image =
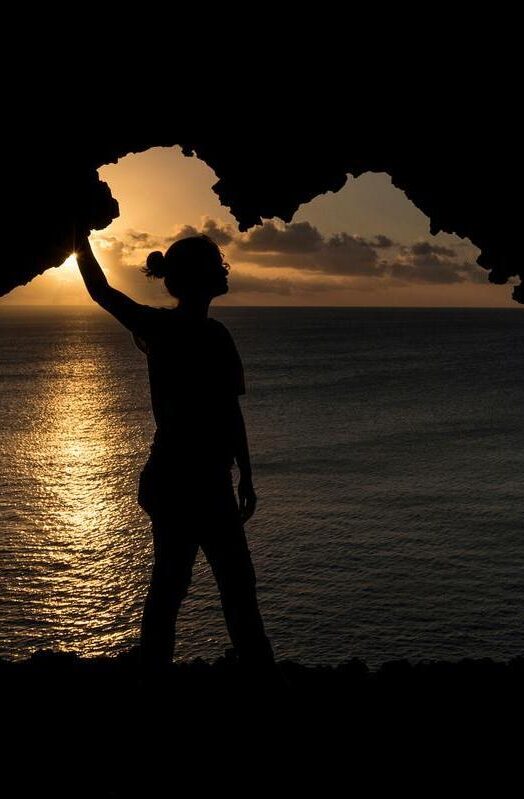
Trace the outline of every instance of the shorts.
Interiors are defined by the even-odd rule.
[[[181,464],[161,458],[152,453],[139,475],[137,501],[140,506],[151,518],[175,512],[179,515],[186,509],[193,514],[196,507],[201,513],[205,511],[211,514],[222,511],[225,505],[231,509],[232,503],[236,504],[231,467],[187,460]]]

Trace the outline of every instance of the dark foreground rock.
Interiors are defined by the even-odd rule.
[[[447,792],[469,795],[480,788],[505,795],[521,759],[524,657],[505,663],[465,659],[456,663],[392,661],[373,671],[356,658],[338,666],[307,667],[284,660],[273,675],[243,672],[232,658],[224,657],[212,664],[198,660],[173,666],[164,676],[147,680],[140,675],[134,650],[115,658],[84,659],[75,655],[41,651],[24,661],[0,661],[0,696],[3,712],[4,783],[13,778],[17,796],[178,796],[183,790],[223,792],[243,796],[285,792],[330,795],[345,793],[357,795],[402,788],[421,796]]]
[[[253,672],[242,669],[230,653],[212,663],[199,659],[184,663],[175,663],[158,678],[144,679],[139,667],[138,650],[134,649],[115,657],[82,658],[75,654],[40,650],[25,660],[0,659],[0,682],[3,691],[44,689],[55,692],[114,692],[124,688],[148,691],[162,686],[162,690],[181,699],[187,690],[198,690],[218,696],[226,689],[239,697],[249,683],[256,690],[264,692],[269,688],[322,700],[334,694],[342,701],[359,696],[387,695],[398,696],[398,692],[416,691],[419,696],[461,692],[473,694],[480,689],[488,694],[516,689],[524,683],[524,655],[503,663],[488,659],[463,659],[455,662],[428,660],[412,663],[407,660],[389,661],[373,672],[362,660],[354,658],[335,666],[324,665],[307,666],[288,660],[279,661],[275,673]]]

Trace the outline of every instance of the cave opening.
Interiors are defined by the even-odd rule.
[[[300,206],[288,224],[275,217],[240,233],[237,220],[212,189],[218,178],[210,167],[196,156],[187,157],[180,147],[152,147],[100,167],[98,173],[120,205],[120,214],[105,228],[93,230],[91,240],[110,281],[119,289],[147,304],[170,304],[172,299],[162,286],[146,280],[139,270],[151,249],[165,250],[176,237],[203,230],[216,239],[233,267],[228,295],[216,300],[216,305],[439,307],[515,307],[508,286],[489,283],[487,271],[475,264],[480,252],[469,239],[441,232],[431,235],[429,220],[383,172],[365,172],[356,179],[349,174],[345,185],[336,192],[329,191]],[[90,304],[70,255],[63,266],[49,269],[25,285],[15,288],[1,300],[3,305],[29,304],[80,305]],[[517,284],[517,278],[510,278],[509,284]]]
[[[443,233],[431,236],[427,217],[410,202],[385,173],[365,173],[355,180],[350,176],[342,190],[321,195],[299,208],[290,224],[271,218],[241,234],[236,220],[211,189],[217,178],[213,171],[196,157],[186,158],[180,148],[152,148],[142,153],[129,155],[99,170],[101,179],[107,182],[120,205],[120,216],[106,229],[93,234],[102,262],[114,271],[117,287],[149,302],[166,302],[164,287],[147,285],[138,269],[151,249],[165,249],[174,238],[199,231],[214,236],[233,266],[228,296],[217,299],[216,305],[377,306],[510,306],[507,289],[488,284],[487,272],[475,264],[479,251],[469,240]]]

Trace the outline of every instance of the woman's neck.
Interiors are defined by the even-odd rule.
[[[180,316],[189,320],[202,321],[207,319],[211,298],[197,299],[180,299],[177,306],[177,310]]]

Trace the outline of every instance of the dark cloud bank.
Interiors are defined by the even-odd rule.
[[[240,233],[232,227],[207,218],[200,227],[185,226],[173,236],[161,237],[133,230],[128,231],[124,243],[106,239],[123,262],[137,266],[144,262],[145,252],[154,249],[166,249],[174,240],[201,233],[209,235],[225,250],[232,263],[251,264],[264,267],[299,270],[302,276],[294,279],[287,274],[281,277],[248,274],[234,269],[231,280],[231,292],[252,292],[276,294],[358,288],[358,282],[353,278],[381,279],[395,285],[422,284],[455,284],[467,282],[486,283],[487,273],[470,261],[464,260],[463,254],[454,249],[425,241],[418,241],[408,246],[398,244],[385,235],[379,234],[369,239],[342,232],[324,237],[316,227],[307,222],[278,225],[270,221],[245,233]]]

